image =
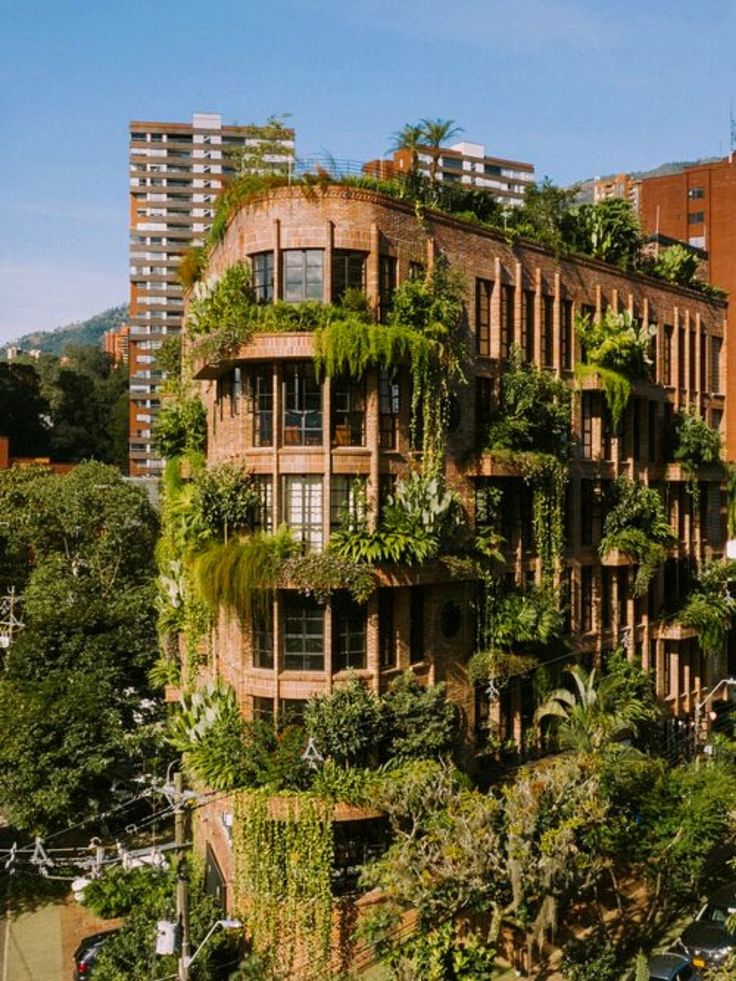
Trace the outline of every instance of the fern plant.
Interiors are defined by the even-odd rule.
[[[699,574],[695,588],[688,598],[677,618],[682,625],[696,629],[698,642],[703,654],[710,657],[717,657],[724,651],[733,616],[736,611],[736,598],[731,595],[729,586],[736,578],[736,562],[721,560],[705,564]]]

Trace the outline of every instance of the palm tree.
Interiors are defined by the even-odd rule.
[[[432,161],[430,167],[430,181],[435,182],[442,145],[462,132],[462,128],[454,125],[454,120],[445,120],[438,118],[433,120],[427,119],[422,119],[420,124],[423,138],[430,150]]]
[[[561,748],[592,754],[599,752],[608,744],[628,736],[636,736],[638,729],[638,723],[649,717],[650,711],[630,688],[625,687],[620,676],[612,674],[597,680],[595,667],[589,673],[577,665],[567,670],[574,682],[576,691],[560,688],[551,692],[547,699],[535,712],[535,723],[547,717],[561,719],[558,734]]]
[[[421,124],[414,124],[406,123],[403,128],[392,135],[392,149],[397,150],[409,150],[411,153],[411,165],[410,174],[416,173],[418,165],[418,156],[419,150],[424,141],[424,130]]]

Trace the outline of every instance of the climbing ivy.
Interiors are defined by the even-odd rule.
[[[233,846],[235,861],[236,904],[247,924],[253,951],[262,958],[271,978],[289,978],[297,975],[308,981],[325,981],[332,976],[331,963],[332,900],[331,879],[334,847],[331,803],[309,795],[270,797],[266,791],[248,791],[237,794],[234,805]]]

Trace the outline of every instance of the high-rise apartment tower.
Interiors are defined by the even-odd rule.
[[[293,155],[293,131],[281,128],[275,140],[271,129],[250,125],[223,125],[219,113],[194,113],[191,123],[132,121],[130,125],[130,266],[129,355],[130,377],[130,471],[133,476],[160,474],[162,465],[151,444],[153,422],[159,403],[160,376],[154,367],[155,352],[167,335],[180,333],[184,294],[176,271],[183,253],[190,247],[202,244],[215,212],[217,196],[229,177],[235,175],[238,163],[233,158],[241,148],[255,148],[267,141],[269,152],[263,155],[262,166],[287,166]]]

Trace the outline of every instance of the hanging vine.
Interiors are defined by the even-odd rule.
[[[266,791],[239,792],[235,800],[234,838],[236,904],[246,921],[253,949],[267,964],[274,978],[290,978],[298,975],[306,981],[324,981],[332,975],[330,962],[333,900],[331,888],[331,875],[334,851],[331,802],[305,795],[271,798]]]

